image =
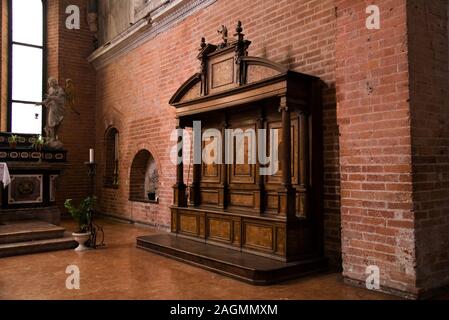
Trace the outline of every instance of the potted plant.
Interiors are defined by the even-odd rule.
[[[88,197],[83,200],[78,207],[73,205],[73,200],[71,199],[66,200],[64,206],[69,212],[73,218],[78,224],[78,231],[72,234],[75,240],[78,242],[79,246],[74,251],[84,251],[89,249],[85,244],[89,239],[91,235],[90,227],[90,223],[93,209],[95,204],[95,197]]]
[[[17,135],[11,135],[8,139],[9,146],[11,149],[15,149],[17,146],[17,145],[19,138]]]
[[[33,148],[37,151],[42,151],[43,148],[46,143],[45,137],[44,139],[40,134],[34,141],[32,145],[32,149]]]
[[[155,170],[151,173],[150,178],[150,187],[148,193],[147,191],[148,200],[151,201],[157,201],[157,188],[159,180],[158,172]]]

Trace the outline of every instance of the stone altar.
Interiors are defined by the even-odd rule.
[[[33,143],[38,137],[31,135],[20,135],[17,146],[12,147],[8,145],[8,138],[10,134],[6,133],[0,133],[0,162],[5,162],[8,166],[10,177],[10,184],[0,192],[0,202],[1,206],[0,215],[0,224],[8,221],[31,220],[35,219],[45,221],[58,225],[60,224],[60,211],[56,204],[56,186],[58,178],[64,171],[67,168],[66,157],[67,152],[63,150],[51,150],[47,149],[37,150],[31,147]]]

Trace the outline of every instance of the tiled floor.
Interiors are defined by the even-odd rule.
[[[81,253],[77,253],[72,250],[0,259],[0,299],[276,299],[395,299],[390,296],[352,287],[344,284],[339,274],[322,274],[268,287],[256,287],[170,259],[135,248],[137,236],[152,234],[157,231],[146,227],[118,223],[107,220],[101,222],[105,228],[107,248]],[[66,290],[66,268],[70,265],[77,265],[80,269],[81,277],[80,290]],[[73,224],[67,222],[63,224],[69,229],[73,229]]]

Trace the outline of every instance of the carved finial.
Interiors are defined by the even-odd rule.
[[[237,34],[233,35],[237,37],[237,41],[241,43],[242,41],[243,43],[244,37],[242,25],[242,22],[240,20],[237,22],[236,33]]]
[[[239,20],[237,23],[236,32],[235,36],[237,36],[241,35],[242,31],[243,33],[242,22]]]
[[[201,51],[205,48],[207,44],[206,45],[206,41],[205,37],[203,37],[201,38],[200,51]]]
[[[228,30],[226,26],[224,25],[222,25],[220,30],[217,31],[218,33],[222,35],[223,43],[219,46],[222,47],[226,47],[228,42]]]

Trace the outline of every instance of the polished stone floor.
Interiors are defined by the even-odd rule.
[[[135,248],[137,236],[152,234],[158,232],[148,227],[124,224],[108,220],[103,220],[106,237],[107,248],[81,253],[72,250],[5,258],[0,259],[0,299],[163,299],[272,299],[276,300],[285,299],[395,299],[393,297],[344,284],[339,274],[330,273],[312,276],[269,287],[256,287],[170,259]],[[68,265],[77,265],[80,270],[80,290],[67,290],[65,283],[68,276],[65,272]],[[64,221],[63,226],[70,230],[74,229],[73,223]]]

